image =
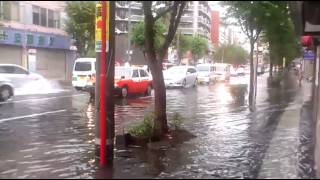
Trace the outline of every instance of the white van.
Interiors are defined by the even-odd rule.
[[[95,82],[96,71],[95,67],[96,59],[94,58],[80,58],[75,61],[75,62],[73,70],[72,83],[73,87],[77,90],[86,90],[86,88],[91,87],[93,86],[92,82]]]
[[[214,70],[215,69],[213,65],[214,64],[198,64],[196,67],[198,74],[198,82],[200,83],[204,83],[209,84],[212,80],[213,82],[215,77]]]
[[[231,66],[230,64],[220,63],[215,63],[214,65],[215,73],[214,71],[215,76],[215,80],[218,81],[228,81],[230,80],[231,72]]]

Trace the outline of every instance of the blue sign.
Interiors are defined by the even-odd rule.
[[[0,44],[13,45],[20,46],[24,46],[32,48],[42,48],[63,49],[70,49],[71,43],[71,38],[67,36],[51,34],[47,33],[43,33],[28,31],[20,30],[9,28],[0,28]]]
[[[304,54],[303,59],[306,60],[314,60],[315,58],[315,53],[312,51],[304,51]]]

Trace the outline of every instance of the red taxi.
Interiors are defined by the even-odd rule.
[[[152,79],[148,72],[144,69],[140,67],[115,67],[115,85],[114,83],[115,92],[123,98],[126,98],[128,94],[143,94],[147,96],[151,95],[152,87]]]
[[[125,98],[130,94],[143,94],[150,97],[153,86],[152,85],[152,78],[149,74],[144,68],[138,67],[134,67],[116,66],[115,69],[115,77],[114,92],[115,94],[121,96],[119,97]],[[93,75],[88,81],[89,82],[87,83],[91,85],[86,86],[85,90],[89,92],[93,98],[94,95],[95,89],[95,83],[96,79]]]

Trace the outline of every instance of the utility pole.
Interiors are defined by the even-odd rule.
[[[95,138],[96,156],[100,161],[100,165],[103,166],[107,165],[107,162],[112,162],[113,158],[113,152],[114,144],[113,146],[114,132],[114,104],[113,99],[114,77],[114,69],[115,65],[114,56],[115,39],[114,35],[115,25],[115,1],[100,1],[96,7],[96,30],[95,34],[96,58],[97,59],[96,68],[97,79],[95,89],[95,97],[96,117],[95,126],[96,124],[95,134]]]

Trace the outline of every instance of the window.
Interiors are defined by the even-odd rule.
[[[41,18],[40,17],[41,21],[41,26],[47,27],[47,10],[45,8],[41,8],[40,12]]]
[[[0,66],[0,73],[9,74],[27,74],[29,73],[25,70],[21,68],[12,66]]]
[[[60,28],[60,12],[54,12],[54,27],[56,28]]]
[[[144,71],[146,70],[141,69],[139,70],[140,74],[140,77],[148,77],[148,74]]]
[[[33,6],[33,24],[38,25],[40,25],[40,8],[37,6]]]
[[[132,78],[139,78],[139,75],[138,70],[133,70]]]
[[[56,27],[54,25],[54,12],[52,10],[48,10],[48,27],[52,28]]]
[[[12,67],[14,70],[14,74],[29,74],[27,71],[21,68],[17,67]]]
[[[14,71],[12,67],[8,66],[0,66],[0,73],[7,74],[13,74]]]
[[[195,73],[197,71],[195,69],[191,68],[189,68],[187,72],[191,73]]]
[[[75,66],[75,71],[91,71],[91,62],[77,62]]]

